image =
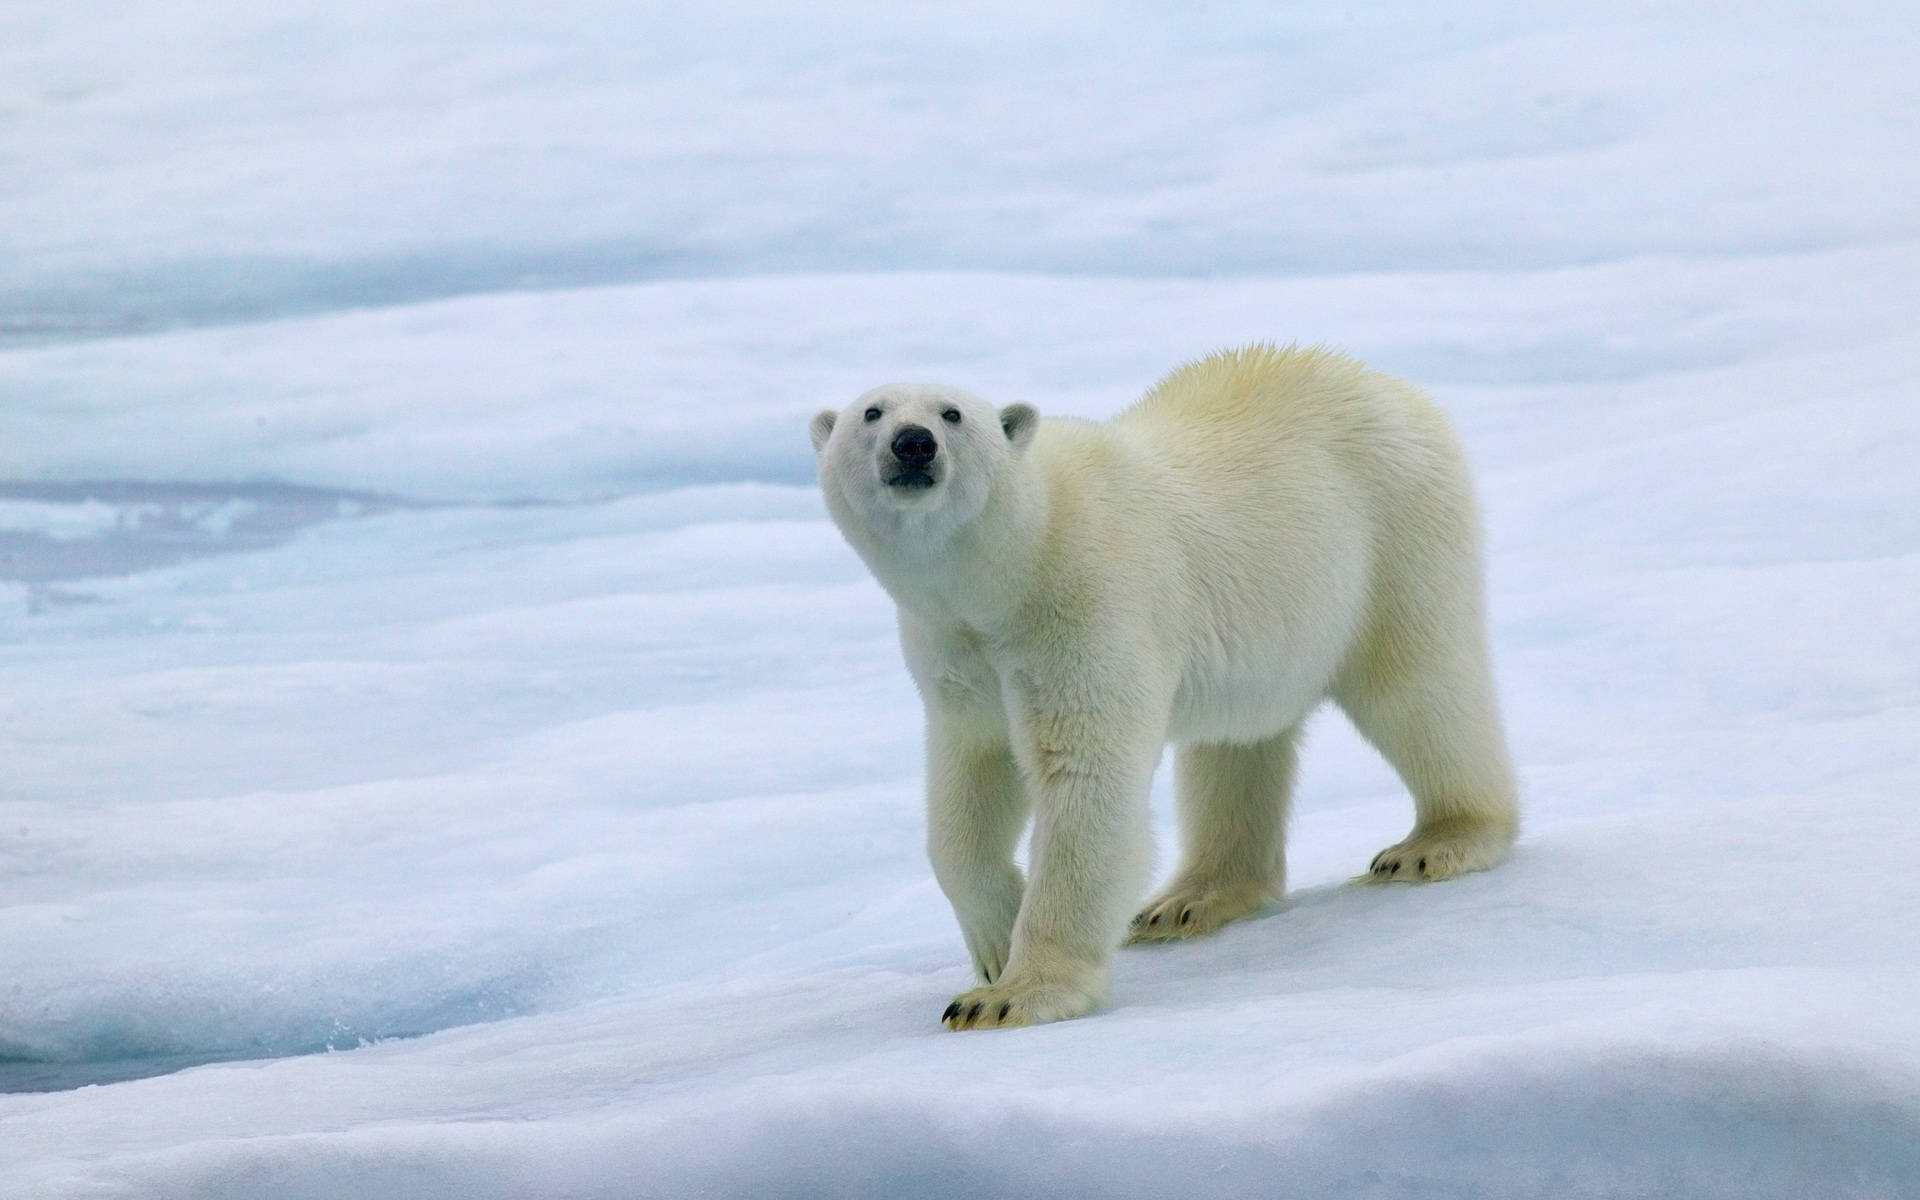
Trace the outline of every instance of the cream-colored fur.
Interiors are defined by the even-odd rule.
[[[1132,918],[1134,940],[1195,936],[1252,913],[1284,890],[1284,838],[1298,727],[1330,696],[1395,767],[1415,798],[1414,830],[1374,859],[1368,878],[1427,881],[1492,866],[1504,857],[1517,831],[1515,788],[1488,669],[1477,515],[1465,461],[1441,413],[1415,389],[1334,352],[1253,346],[1182,367],[1110,423],[1039,419],[1025,404],[999,409],[951,388],[899,385],[879,388],[812,423],[825,499],[837,524],[897,603],[906,660],[926,704],[929,856],[959,920],[980,986],[954,999],[943,1020],[958,1029],[1078,1017],[1102,1002],[1110,953],[1122,940],[1151,867],[1148,786],[1164,743],[1175,742],[1184,857],[1171,883]],[[899,487],[895,440],[909,425],[928,430],[938,446],[921,487]],[[1031,815],[1031,878],[1023,879],[1013,852]]]

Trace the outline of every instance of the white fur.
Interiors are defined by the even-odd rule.
[[[1375,858],[1370,878],[1435,879],[1494,865],[1517,833],[1515,789],[1487,664],[1477,516],[1464,456],[1439,411],[1415,389],[1332,352],[1254,346],[1182,367],[1110,423],[1038,419],[1024,404],[998,410],[953,388],[883,386],[812,423],[823,491],[835,521],[897,603],[905,656],[926,705],[929,851],[938,880],[953,903],[981,985],[957,998],[944,1020],[954,1028],[1029,1023],[1083,1015],[1104,998],[1107,963],[1151,870],[1148,785],[1164,742],[1175,741],[1185,856],[1171,884],[1133,918],[1134,939],[1193,936],[1255,911],[1284,890],[1284,836],[1298,727],[1331,696],[1400,773],[1416,801],[1413,833]],[[900,467],[889,444],[909,424],[930,430],[938,444],[933,485],[906,491],[885,482]],[[1032,813],[1031,880],[1023,880],[1013,850]]]

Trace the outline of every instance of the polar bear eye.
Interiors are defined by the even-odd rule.
[[[865,410],[864,419],[870,423],[880,419],[882,412],[878,407],[870,407]]]
[[[959,424],[961,420],[961,413],[956,409],[950,408],[943,411],[942,416],[943,420],[951,424]]]

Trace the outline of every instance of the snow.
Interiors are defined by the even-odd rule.
[[[0,16],[0,1090],[0,1196],[1185,1195],[1887,1197],[1920,1194],[1920,822],[1920,476],[1919,41],[1902,6],[1373,9],[800,6],[140,4],[17,6]],[[887,378],[935,379],[1056,413],[1111,414],[1181,359],[1250,338],[1332,342],[1434,391],[1466,437],[1486,504],[1496,656],[1528,813],[1510,864],[1431,888],[1347,883],[1410,819],[1398,782],[1336,715],[1318,718],[1305,751],[1286,902],[1206,943],[1123,952],[1103,1013],[1041,1028],[954,1036],[936,1018],[967,979],[963,947],[921,852],[918,705],[898,660],[889,604],[823,517],[804,420]],[[1165,778],[1155,796],[1164,865],[1174,844]]]

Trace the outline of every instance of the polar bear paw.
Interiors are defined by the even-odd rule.
[[[1131,922],[1127,939],[1129,944],[1188,939],[1208,935],[1228,923],[1254,914],[1268,902],[1267,888],[1260,886],[1221,887],[1202,885],[1175,884],[1146,904]]]
[[[956,997],[942,1014],[942,1024],[952,1031],[1022,1026],[1074,1018],[1092,1011],[1101,999],[1101,988],[1068,984],[1024,984],[1016,978],[997,984],[973,989]]]
[[[1378,853],[1366,873],[1355,878],[1362,882],[1424,882],[1435,881],[1495,866],[1505,858],[1514,838],[1510,829],[1496,824],[1450,822],[1423,829],[1417,828],[1408,838]]]

